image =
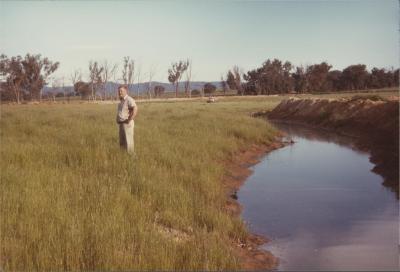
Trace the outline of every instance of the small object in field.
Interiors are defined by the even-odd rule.
[[[214,103],[216,101],[214,97],[213,96],[209,96],[208,101],[207,99],[207,103]]]
[[[286,144],[293,144],[296,142],[291,138],[286,138],[285,140],[284,138],[282,142]]]
[[[237,200],[238,199],[237,192],[238,191],[234,191],[230,196],[232,197],[230,198]]]

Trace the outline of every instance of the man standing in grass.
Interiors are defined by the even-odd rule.
[[[118,95],[120,99],[120,103],[118,105],[117,122],[119,125],[119,140],[121,148],[125,149],[129,154],[134,154],[134,119],[137,113],[138,109],[134,99],[127,94],[127,86],[121,85],[118,89]]]

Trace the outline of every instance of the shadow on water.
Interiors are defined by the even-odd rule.
[[[270,153],[258,164],[253,167],[253,173],[238,192],[238,198],[243,207],[242,215],[252,232],[270,237],[273,241],[264,246],[280,259],[279,270],[399,270],[399,255],[398,246],[399,242],[398,203],[395,193],[386,187],[382,186],[383,178],[372,171],[374,164],[369,161],[370,153],[358,150],[353,138],[341,136],[325,131],[298,125],[273,123],[296,143]]]

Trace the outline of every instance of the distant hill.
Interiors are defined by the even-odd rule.
[[[147,92],[148,86],[148,82],[144,82],[139,84],[135,83],[131,87],[129,92],[137,94],[138,89],[140,94]],[[201,90],[203,86],[207,83],[211,83],[215,85],[217,89],[222,87],[220,82],[195,81],[191,83],[191,88],[192,90],[196,89]],[[158,85],[164,87],[166,92],[175,92],[175,86],[170,83],[159,82],[154,80],[151,84],[152,88]],[[106,90],[107,94],[114,94],[120,84],[113,82],[107,82],[106,86]],[[56,88],[45,86],[43,90],[44,95],[45,94],[62,92],[61,88]],[[65,93],[74,92],[73,86],[65,86]],[[184,90],[184,82],[179,82],[179,90],[182,91]]]

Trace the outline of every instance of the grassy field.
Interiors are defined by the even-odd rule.
[[[231,241],[244,238],[248,233],[240,218],[232,218],[223,211],[225,196],[220,182],[224,172],[222,161],[234,156],[235,152],[254,143],[270,143],[277,132],[263,120],[248,117],[250,112],[268,109],[276,105],[283,97],[259,97],[237,97],[221,98],[217,103],[208,104],[200,100],[177,102],[139,103],[139,113],[135,126],[135,145],[137,156],[133,158],[121,151],[118,144],[118,130],[115,122],[116,104],[45,104],[39,105],[1,106],[1,156],[0,211],[1,215],[0,252],[0,268],[7,270],[208,270],[238,269],[240,265],[238,258],[233,253]]]
[[[81,104],[1,106],[1,201],[0,205],[1,221],[0,260],[1,268],[7,270],[121,270],[126,269],[139,270],[199,270],[235,269],[240,266],[237,257],[233,255],[230,239],[241,239],[247,234],[243,224],[239,219],[228,216],[222,209],[226,199],[219,183],[224,172],[221,161],[233,155],[235,151],[253,143],[268,143],[274,136],[274,130],[264,121],[248,117],[250,111],[272,107],[277,99],[259,101],[254,99],[248,101],[234,100],[212,104],[203,102],[141,103],[135,127],[136,159],[119,150],[117,125],[115,123],[116,105]]]

